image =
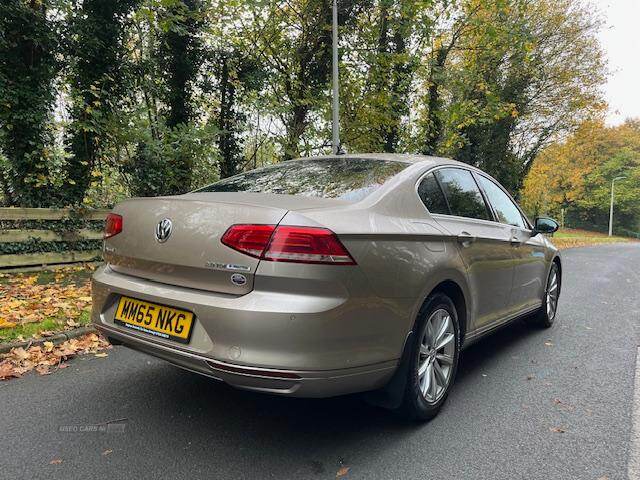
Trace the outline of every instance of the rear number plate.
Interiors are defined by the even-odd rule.
[[[182,343],[188,344],[195,316],[192,312],[122,296],[119,301],[113,322],[130,329],[142,332],[162,338],[176,341]]]

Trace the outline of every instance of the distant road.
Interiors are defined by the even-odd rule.
[[[627,479],[630,454],[636,354],[640,324],[640,244],[621,244],[563,251],[564,283],[556,326],[550,330],[536,330],[519,321],[465,352],[458,378],[446,407],[436,419],[425,425],[404,424],[386,411],[367,406],[356,396],[324,400],[287,399],[239,391],[121,347],[115,347],[106,359],[86,356],[72,360],[68,368],[44,377],[35,375],[0,383],[0,478],[91,478],[334,479],[341,466],[348,467],[345,479],[573,479]],[[81,432],[114,421],[107,431]]]

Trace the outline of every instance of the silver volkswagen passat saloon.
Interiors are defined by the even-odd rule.
[[[558,251],[543,234],[557,230],[557,222],[540,217],[532,224],[504,188],[484,172],[463,163],[436,157],[393,155],[346,155],[291,160],[233,176],[188,194],[168,197],[130,199],[116,206],[105,223],[104,264],[93,276],[93,322],[109,339],[237,387],[276,394],[306,397],[325,397],[366,391],[370,400],[416,419],[428,419],[436,414],[446,398],[455,377],[461,349],[499,327],[525,314],[547,328],[554,322],[560,290],[562,266]]]

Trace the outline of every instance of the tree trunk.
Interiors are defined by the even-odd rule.
[[[427,132],[422,153],[428,155],[436,155],[442,133],[441,104],[439,90],[440,75],[444,68],[448,53],[448,49],[440,48],[435,52],[435,60],[432,64],[429,75],[428,102],[427,120],[426,122]]]
[[[386,129],[384,137],[384,151],[388,153],[393,153],[397,151],[400,138],[400,128],[403,114],[407,111],[408,107],[407,100],[408,95],[407,82],[407,76],[411,75],[411,70],[404,60],[402,62],[398,61],[398,57],[406,52],[406,40],[398,25],[394,38],[394,52],[396,56],[392,71],[392,80],[390,88],[390,121]]]
[[[236,145],[234,133],[234,117],[235,87],[232,81],[230,81],[229,60],[227,56],[223,55],[221,62],[222,66],[220,74],[220,108],[218,124],[220,131],[218,141],[218,146],[221,157],[220,166],[220,178],[224,178],[235,175],[238,171],[238,146]]]
[[[287,133],[284,156],[284,160],[287,160],[299,157],[300,153],[299,145],[300,139],[303,135],[307,125],[307,120],[308,106],[297,104],[293,108],[287,128]]]
[[[193,117],[193,112],[191,103],[192,89],[192,84],[196,77],[201,63],[200,47],[197,34],[201,24],[195,15],[201,6],[200,0],[183,0],[180,4],[170,7],[168,13],[177,26],[165,33],[164,43],[166,49],[164,53],[167,73],[167,87],[166,100],[168,107],[166,126],[172,129],[189,124]],[[183,193],[191,188],[194,159],[191,154],[178,146],[169,163],[169,178],[166,184],[168,194],[174,194]]]

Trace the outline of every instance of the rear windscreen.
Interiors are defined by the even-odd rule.
[[[398,161],[354,158],[331,158],[329,159],[312,159],[289,161],[250,171],[221,180],[197,191],[202,192],[248,192],[295,195],[310,196],[358,201],[378,188],[389,179],[407,167],[408,163]]]

